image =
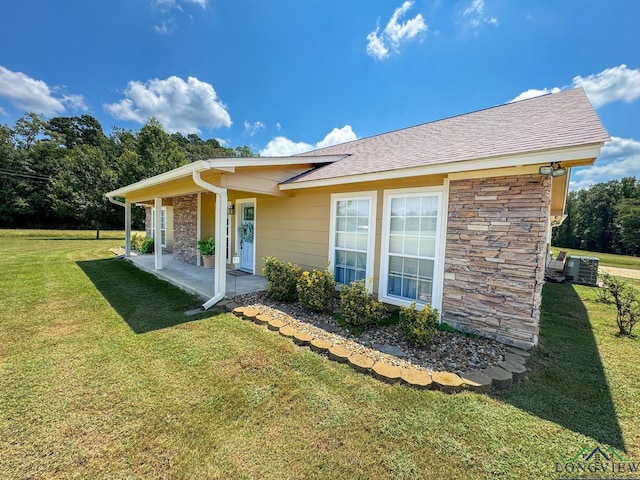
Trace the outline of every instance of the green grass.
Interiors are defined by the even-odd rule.
[[[617,337],[613,309],[597,303],[592,288],[553,284],[545,285],[541,344],[531,363],[533,370],[528,381],[501,394],[483,395],[468,393],[452,395],[388,385],[310,352],[265,329],[223,313],[206,313],[197,318],[185,317],[183,312],[198,305],[200,301],[132,267],[127,262],[110,258],[107,249],[122,244],[122,232],[99,242],[75,232],[0,233],[0,478],[186,479],[195,478],[339,479],[492,478],[556,478],[555,464],[573,456],[584,447],[612,446],[626,458],[640,460],[640,423],[639,416],[640,340]]]
[[[569,249],[561,247],[552,247],[554,259],[560,251],[566,251],[567,255],[578,256],[586,256],[599,258],[599,264],[606,266],[640,270],[640,257],[628,256],[586,251],[574,249]]]

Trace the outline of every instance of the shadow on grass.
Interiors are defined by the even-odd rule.
[[[117,259],[103,259],[105,260],[79,261],[78,265],[92,282],[98,290],[135,333],[144,333],[169,327],[211,316],[212,310],[193,316],[185,316],[185,311],[199,307],[202,302],[198,297],[191,295],[168,283],[146,272],[142,271],[125,260]]]
[[[588,313],[572,284],[549,284],[544,285],[541,321],[540,344],[529,365],[532,370],[529,380],[503,393],[495,393],[496,397],[538,417],[558,424],[565,428],[592,438],[602,444],[607,444],[617,449],[626,451],[621,429]],[[567,454],[580,449],[580,445],[566,445]]]

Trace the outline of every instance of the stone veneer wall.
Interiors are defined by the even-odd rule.
[[[177,260],[196,265],[198,252],[197,247],[197,195],[178,196],[173,198],[173,232],[174,236],[173,257]]]
[[[550,177],[535,174],[515,177],[497,177],[471,180],[451,181],[449,188],[449,204],[442,313],[444,321],[462,330],[475,333],[513,345],[528,348],[536,345],[538,341],[540,305],[544,275],[546,243],[551,193]]]

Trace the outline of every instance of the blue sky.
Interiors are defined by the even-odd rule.
[[[496,105],[539,93],[583,85],[612,138],[594,167],[573,170],[572,188],[582,188],[596,182],[640,174],[640,1],[634,0],[596,1],[542,0],[413,0],[325,0],[318,2],[299,0],[129,0],[93,1],[9,0],[3,3],[0,27],[0,123],[12,125],[26,110],[41,113],[46,117],[93,114],[109,134],[113,125],[136,130],[152,115],[161,120],[166,130],[198,134],[204,138],[217,138],[228,146],[248,145],[264,155],[285,155],[427,122]]]

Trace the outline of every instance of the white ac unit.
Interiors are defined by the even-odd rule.
[[[564,274],[568,282],[582,284],[592,286],[597,286],[599,259],[595,257],[587,257],[567,256],[565,264]]]

